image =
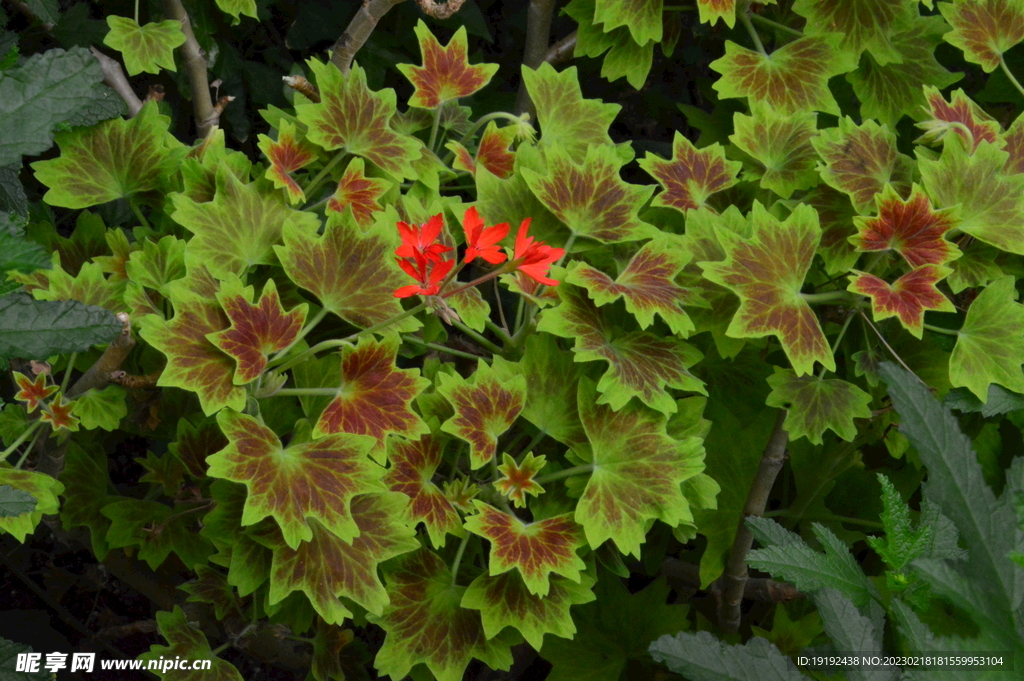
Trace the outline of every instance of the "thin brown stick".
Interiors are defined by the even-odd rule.
[[[166,17],[180,21],[187,41],[178,48],[183,59],[191,90],[197,134],[201,138],[206,138],[217,125],[217,118],[210,119],[214,112],[207,72],[208,65],[194,34],[189,17],[180,0],[162,0]]]
[[[316,104],[321,102],[321,97],[318,89],[304,77],[299,75],[291,75],[287,76],[283,76],[283,80],[287,86],[300,93]]]
[[[119,62],[99,51],[94,47],[89,48],[100,64],[104,77],[103,83],[112,89],[125,101],[129,111],[129,118],[134,117],[142,109],[143,103],[131,87]]]
[[[134,346],[135,341],[131,334],[131,327],[130,320],[127,314],[121,313],[117,316],[122,323],[122,333],[111,342],[103,353],[96,361],[75,383],[67,392],[65,399],[72,400],[94,388],[101,390],[109,385],[111,381],[111,374],[117,371]]]
[[[788,433],[783,427],[786,415],[786,410],[779,410],[775,425],[761,459],[758,470],[751,484],[733,544],[721,579],[721,593],[718,604],[718,624],[725,633],[732,633],[738,631],[740,620],[740,607],[748,578],[746,556],[752,546],[754,537],[745,522],[748,517],[763,515],[774,482],[786,458],[786,446],[788,442]]]
[[[556,66],[566,61],[572,57],[577,43],[577,31],[574,31],[564,38],[557,42],[549,48],[544,58],[544,62]]]
[[[405,0],[365,0],[350,22],[348,26],[332,47],[331,61],[347,76],[355,55],[369,37],[379,21],[390,9]]]
[[[531,0],[527,12],[527,30],[526,41],[524,50],[523,65],[532,69],[539,67],[544,61],[549,49],[550,30],[555,2],[551,0]],[[520,82],[515,109],[517,116],[528,112],[533,119],[536,113],[535,108],[527,90],[524,78]]]

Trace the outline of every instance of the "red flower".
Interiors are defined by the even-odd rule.
[[[394,292],[394,296],[400,298],[409,297],[413,295],[434,295],[438,293],[440,281],[449,273],[454,265],[454,260],[440,261],[432,261],[422,256],[416,258],[416,266],[407,260],[397,259],[395,260],[405,272],[417,280],[418,284],[401,287]]]
[[[501,223],[484,229],[484,221],[479,217],[476,207],[470,207],[464,215],[464,227],[468,247],[465,254],[464,261],[468,263],[478,256],[493,264],[504,262],[507,256],[499,250],[497,245],[507,234],[510,227],[508,223]]]
[[[452,248],[435,242],[440,234],[443,227],[443,215],[438,213],[420,227],[412,226],[403,221],[396,222],[403,243],[395,252],[399,257],[410,258],[422,257],[433,262],[440,262],[442,253],[452,250]]]
[[[564,249],[551,247],[541,242],[534,242],[534,238],[526,235],[532,218],[525,218],[521,224],[516,239],[513,259],[516,264],[516,269],[522,272],[541,284],[552,286],[558,285],[558,281],[551,279],[546,276],[551,264],[560,259],[564,253]]]

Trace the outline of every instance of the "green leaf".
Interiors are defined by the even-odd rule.
[[[753,636],[745,645],[730,645],[705,630],[693,634],[681,632],[673,636],[666,634],[649,645],[650,653],[655,660],[665,664],[672,671],[695,681],[802,681],[806,677],[798,671],[791,660],[765,639]]]
[[[171,506],[154,501],[116,496],[99,511],[112,521],[106,535],[106,540],[111,549],[138,545],[138,558],[147,562],[151,570],[156,570],[174,551],[188,568],[200,563],[206,563],[214,548],[198,531],[198,514],[194,512],[197,508],[194,501]]]
[[[105,537],[111,523],[109,518],[101,514],[101,510],[110,500],[107,490],[109,479],[107,468],[107,457],[102,448],[96,445],[84,448],[74,441],[69,441],[65,456],[65,465],[60,474],[60,481],[65,487],[63,494],[65,501],[61,509],[61,523],[67,529],[82,526],[89,528],[93,550],[98,560],[102,560],[110,550]]]
[[[883,653],[882,631],[883,623],[878,621],[878,626],[860,612],[851,600],[839,591],[826,587],[814,595],[813,600],[820,614],[823,627],[837,650],[861,651],[865,654],[878,655]],[[898,669],[870,670],[859,667],[852,667],[846,677],[852,681],[896,681],[900,675]]]
[[[1004,53],[1024,39],[1024,4],[1017,0],[989,0],[985,2],[962,1],[939,3],[939,11],[954,29],[943,37],[949,43],[963,50],[965,59],[970,62],[980,64],[985,72],[992,72],[998,67]]]
[[[872,413],[869,405],[872,397],[852,383],[837,379],[826,380],[813,376],[798,377],[792,370],[776,367],[774,375],[767,379],[773,390],[765,403],[769,406],[787,409],[784,426],[791,440],[806,436],[812,444],[823,444],[822,435],[826,429],[831,429],[843,440],[852,441],[857,433],[854,418],[871,418]]]
[[[7,640],[0,636],[0,669],[5,669],[3,681],[52,681],[55,675],[46,671],[41,659],[39,668],[35,673],[7,671],[16,669],[19,655],[33,652],[32,647]]]
[[[255,0],[217,0],[217,4],[220,9],[233,17],[232,25],[236,25],[240,23],[240,15],[243,14],[258,19],[257,8]]]
[[[128,279],[145,287],[155,290],[166,298],[171,294],[169,283],[186,276],[185,256],[186,242],[168,234],[157,241],[147,239],[142,242],[142,249],[131,253],[128,260],[124,265]]]
[[[108,202],[147,190],[167,188],[188,150],[167,129],[171,119],[159,114],[156,102],[148,102],[132,120],[116,118],[91,127],[74,129],[56,134],[56,140],[61,149],[61,157],[31,164],[39,181],[51,189],[42,198],[51,205],[72,208],[84,208]]]
[[[228,613],[234,609],[238,603],[234,590],[222,573],[207,565],[197,565],[195,569],[197,577],[177,587],[189,594],[188,602],[208,603],[214,606],[217,619],[222,621]]]
[[[0,231],[0,274],[13,270],[25,273],[31,273],[39,269],[49,269],[51,265],[51,259],[39,244],[29,241],[23,236],[16,236],[6,232]]]
[[[36,499],[28,492],[24,490],[15,488],[10,485],[6,484],[0,487],[0,517],[14,517],[34,512],[36,505]]]
[[[122,325],[111,312],[75,301],[36,301],[24,292],[16,292],[0,297],[0,358],[19,357],[44,358],[52,355],[84,351],[95,345],[110,343],[122,331]]]
[[[596,4],[594,22],[602,25],[607,33],[619,27],[627,27],[637,44],[643,45],[651,41],[660,42],[662,38],[662,23],[663,5],[662,0],[604,0]]]
[[[909,508],[889,478],[879,472],[878,477],[882,490],[883,512],[881,516],[885,537],[868,537],[867,542],[892,570],[901,571],[913,560],[922,554],[931,542],[931,528],[923,524],[916,529],[912,526]]]
[[[155,614],[160,634],[168,641],[168,646],[152,645],[148,651],[137,658],[145,664],[147,660],[157,662],[167,659],[203,660],[212,662],[210,669],[193,670],[190,665],[185,665],[188,669],[164,669],[157,668],[155,673],[164,681],[242,681],[243,677],[234,665],[214,655],[205,634],[200,630],[190,625],[181,607],[176,605],[172,611],[162,611]]]
[[[40,154],[53,144],[53,129],[95,98],[96,88],[104,79],[99,63],[87,49],[75,47],[69,50],[53,49],[33,55],[19,66],[0,73],[0,167],[20,162],[21,156]]]
[[[598,26],[594,19],[596,2],[592,0],[574,0],[562,10],[579,23],[574,56],[578,58],[583,56],[598,57],[608,51],[603,61],[601,76],[612,81],[624,76],[632,87],[638,90],[642,88],[651,69],[655,42],[637,42],[632,36],[628,27],[607,28]],[[661,25],[660,20],[658,26],[660,31]]]
[[[1021,332],[1024,321],[1024,305],[1015,302],[1015,279],[1011,274],[993,281],[971,304],[950,358],[949,371],[950,380],[953,385],[966,387],[984,402],[988,399],[989,384],[997,383],[1015,392],[1024,392],[1024,372],[1020,369],[1024,359],[1024,337]]]
[[[0,516],[0,532],[10,533],[19,543],[24,543],[27,535],[32,534],[44,515],[56,514],[60,506],[58,497],[64,490],[64,486],[55,478],[44,473],[10,468],[7,464],[1,464],[0,469],[0,486],[12,488],[28,495],[36,501],[30,510],[24,510],[16,516]]]
[[[907,28],[917,12],[913,2],[889,2],[885,0],[796,0],[792,11],[808,19],[803,32],[808,35],[825,34],[836,31],[844,36],[835,49],[851,53],[856,58],[866,49],[880,65],[902,61],[903,57],[891,42],[891,35]]]
[[[734,145],[751,156],[757,163],[756,167],[744,172],[744,179],[759,180],[761,186],[773,191],[784,199],[788,199],[794,191],[810,188],[818,183],[818,173],[816,167],[817,155],[810,141],[817,135],[817,114],[809,111],[783,116],[766,107],[753,106],[753,116],[745,116],[739,113],[734,114],[735,133],[730,138]]]
[[[983,402],[966,388],[956,388],[948,392],[943,400],[943,406],[949,409],[956,410],[966,413],[979,413],[986,418],[1024,409],[1024,395],[1009,391],[994,383],[989,385],[987,399]]]
[[[133,76],[143,72],[158,74],[163,67],[171,71],[176,71],[173,50],[186,42],[186,37],[182,29],[181,22],[170,19],[157,23],[153,22],[140,26],[134,19],[109,14],[107,20],[110,30],[104,39],[104,44],[122,53],[128,75]]]
[[[73,404],[72,413],[80,419],[81,426],[87,430],[98,428],[109,431],[117,430],[119,423],[128,413],[128,409],[125,399],[128,391],[120,385],[112,384],[101,390],[91,389],[76,399]]]

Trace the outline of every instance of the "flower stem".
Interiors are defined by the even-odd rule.
[[[403,340],[419,345],[423,347],[456,356],[474,360],[485,359],[477,355],[462,351],[446,346],[425,341],[409,334],[401,334]]]
[[[584,464],[566,469],[544,476],[535,479],[535,483],[542,484],[572,476],[592,473],[594,468],[593,464]]]
[[[484,320],[486,327],[498,335],[502,342],[506,346],[511,343],[511,337],[507,331],[503,327],[496,324],[489,319]],[[500,301],[498,301],[498,304],[500,308]]]
[[[486,274],[451,291],[446,291],[440,294],[442,298],[446,298],[469,288],[471,288],[496,277],[504,273],[507,271],[505,267],[501,267]]]
[[[748,11],[743,11],[741,12],[737,12],[738,17],[745,27],[752,39],[758,52],[766,57],[768,56],[759,36],[751,22]]]
[[[478,119],[462,137],[459,141],[460,145],[465,145],[473,136],[478,130],[492,120],[502,119],[506,119],[515,123],[522,123],[522,118],[507,112],[499,111],[487,114]],[[449,157],[445,162],[446,167],[454,157],[454,152],[450,152]]]
[[[786,32],[797,37],[804,37],[802,31],[790,27],[766,18],[758,14],[751,14],[750,18],[763,25],[769,27]]]
[[[305,195],[312,200],[315,196],[315,192],[323,181],[328,177],[333,168],[348,156],[346,150],[341,148],[335,155],[314,178],[304,191]],[[303,207],[304,211],[307,207]]]
[[[524,455],[532,451],[534,447],[542,441],[548,434],[543,430],[539,430],[538,432],[531,440],[521,451]]]
[[[4,461],[9,456],[30,436],[41,423],[41,420],[37,419],[30,424],[0,455],[0,461]]]
[[[458,321],[452,319],[451,324],[463,333],[473,339],[480,345],[494,354],[501,355],[504,351],[482,335]]]
[[[1004,59],[1000,56],[1000,65],[1005,74],[1018,91],[1024,96],[1024,88],[1021,84],[1012,73],[1009,69]]]
[[[433,122],[428,144],[427,147],[433,152],[437,138],[440,124],[441,112],[444,102],[442,102],[434,110]]]
[[[451,567],[450,569],[452,576],[452,585],[453,587],[457,585],[458,570],[471,534],[467,531],[458,548]]]
[[[925,323],[923,323],[923,328],[934,332],[946,335],[956,336],[960,335],[958,330],[944,328],[935,326]]]

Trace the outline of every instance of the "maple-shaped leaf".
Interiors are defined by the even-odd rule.
[[[325,210],[329,212],[343,213],[346,207],[350,207],[357,223],[364,228],[373,223],[373,214],[383,209],[378,200],[391,188],[391,183],[386,180],[367,177],[364,173],[365,161],[357,156],[350,161],[338,183],[337,188],[326,204]]]
[[[607,52],[602,61],[601,76],[611,82],[624,76],[635,89],[642,89],[652,66],[655,41],[638,41],[631,35],[630,28],[620,24],[611,29],[595,20],[595,14],[606,9],[614,3],[602,2],[598,3],[594,0],[572,0],[562,11],[578,22],[575,45],[573,54],[577,59],[581,57],[599,57]],[[659,19],[658,25],[659,31],[662,25]],[[654,3],[645,3],[652,7]]]
[[[460,537],[464,536],[461,520],[453,505],[433,481],[432,477],[442,460],[443,439],[434,435],[424,435],[418,441],[393,438],[388,442],[388,459],[391,465],[383,479],[384,483],[391,491],[404,493],[410,500],[409,512],[414,523],[424,523],[433,546],[440,548],[445,545],[447,533]]]
[[[278,538],[276,530],[269,537],[257,537],[273,549],[269,599],[270,604],[282,601],[293,591],[303,591],[323,619],[328,623],[339,624],[354,615],[338,597],[350,599],[374,614],[380,615],[389,602],[388,594],[378,578],[377,567],[381,562],[419,548],[419,544],[414,537],[415,531],[405,523],[408,498],[399,493],[381,492],[359,495],[352,500],[352,517],[358,527],[357,534],[351,541],[344,541],[317,522],[311,521],[312,537],[294,548]]]
[[[950,132],[957,133],[973,154],[981,142],[986,141],[1001,147],[1000,125],[960,89],[953,92],[948,103],[937,88],[928,85],[924,89],[926,101],[926,110],[931,117],[916,125],[926,131],[916,142],[930,144],[944,140]]]
[[[292,205],[306,198],[303,189],[290,173],[304,167],[316,159],[317,151],[314,146],[296,134],[296,127],[291,121],[282,120],[276,141],[261,133],[258,137],[258,146],[272,164],[266,170],[266,177],[271,180],[276,188],[284,188]]]
[[[186,248],[186,263],[202,261],[215,276],[241,274],[250,266],[275,263],[273,245],[280,243],[283,230],[315,230],[321,225],[315,214],[289,209],[279,194],[269,193],[257,183],[243,184],[222,164],[216,174],[216,195],[212,201],[199,203],[182,194],[171,194],[174,211],[170,217],[194,234]]]
[[[107,456],[100,443],[84,448],[74,441],[68,441],[64,467],[60,474],[60,482],[65,486],[62,494],[64,501],[60,510],[61,524],[67,530],[76,527],[88,527],[91,535],[91,545],[98,560],[105,558],[110,549],[105,537],[111,523],[109,519],[101,514],[101,509],[111,500],[108,491],[109,477]]]
[[[831,429],[843,440],[852,441],[858,432],[853,418],[871,418],[872,413],[869,407],[871,396],[852,383],[837,379],[824,379],[813,376],[797,376],[792,370],[775,367],[774,374],[767,378],[772,390],[765,403],[769,406],[787,409],[784,427],[792,441],[805,436],[813,444],[822,444],[822,435],[826,429]]]
[[[457,375],[439,374],[437,378],[437,392],[445,397],[455,408],[455,415],[442,424],[442,430],[469,442],[471,467],[475,469],[487,464],[495,456],[498,439],[514,422],[522,410],[526,399],[526,381],[524,376],[515,376],[507,381],[500,380],[494,370],[481,360],[470,381]]]
[[[43,410],[40,416],[40,420],[45,423],[49,423],[54,430],[64,429],[73,432],[79,430],[80,420],[73,413],[75,401],[65,402],[62,393],[58,392],[50,402],[43,406]]]
[[[186,275],[185,256],[186,241],[177,238],[172,235],[166,235],[156,242],[148,239],[142,241],[140,250],[132,252],[125,264],[126,275],[130,281],[157,291],[165,297],[170,295],[169,283]]]
[[[410,80],[415,89],[407,104],[412,107],[435,109],[447,101],[469,96],[486,86],[498,68],[498,64],[486,64],[470,65],[468,61],[468,44],[466,27],[461,25],[444,48],[421,19],[414,28],[423,60],[423,67],[400,63],[395,67]]]
[[[880,65],[869,55],[863,55],[858,69],[846,76],[859,100],[862,120],[875,119],[893,128],[903,115],[918,117],[920,109],[926,104],[922,90],[923,84],[943,89],[961,79],[963,75],[949,71],[935,59],[935,48],[943,42],[942,35],[949,27],[940,16],[919,16],[914,19],[907,30],[893,34],[889,39],[893,47],[902,56],[902,62]]]
[[[795,0],[792,10],[807,19],[804,32],[809,35],[833,32],[841,33],[843,37],[836,49],[848,52],[857,57],[866,49],[879,64],[902,61],[902,56],[892,43],[891,38],[892,34],[907,28],[912,18],[918,14],[912,2],[888,2],[884,0]]]
[[[312,213],[304,213],[314,218],[314,224],[286,225],[282,231],[284,245],[275,248],[284,270],[295,284],[313,293],[326,309],[354,325],[366,328],[389,320],[402,312],[401,303],[392,295],[395,289],[407,283],[405,276],[394,264],[394,221],[388,226],[383,218],[364,230],[358,225],[352,212],[330,213],[322,235],[317,234],[319,222]],[[402,332],[416,331],[420,323],[412,317],[387,327]]]
[[[69,237],[64,237],[49,222],[29,223],[24,230],[28,239],[42,245],[46,251],[59,253],[61,265],[68,274],[77,275],[84,264],[108,252],[105,236],[106,230],[103,219],[95,213],[85,210],[79,214]]]
[[[137,115],[129,120],[117,117],[92,126],[76,127],[55,136],[61,152],[59,158],[31,163],[37,179],[49,189],[42,199],[50,205],[71,208],[84,208],[113,201],[136,193],[168,186],[168,178],[174,177],[188,149],[167,130],[171,119],[159,114],[156,101],[147,103]]]
[[[654,178],[665,190],[654,198],[651,206],[664,206],[674,208],[682,212],[706,206],[708,198],[714,193],[730,188],[738,182],[738,175],[742,165],[739,161],[726,160],[724,148],[717,143],[699,150],[677,130],[673,140],[673,157],[667,161],[649,152],[644,158],[638,161],[639,165]]]
[[[10,274],[10,279],[24,283],[32,289],[33,296],[38,300],[77,300],[86,304],[104,308],[116,313],[124,310],[124,297],[127,281],[105,277],[102,266],[92,262],[83,264],[77,276],[72,276],[63,270],[60,264],[58,253],[52,255],[52,267],[39,274],[45,277],[45,285],[37,289],[33,284],[42,284],[42,277],[32,275]]]
[[[110,15],[106,19],[110,29],[103,40],[104,44],[122,53],[126,71],[130,77],[143,72],[158,74],[165,68],[171,71],[176,71],[173,50],[187,41],[180,21],[171,19],[160,22],[153,22],[140,26],[137,21],[126,17]]]
[[[675,278],[692,256],[666,235],[645,244],[631,259],[614,281],[603,272],[581,261],[571,263],[565,280],[583,287],[598,306],[603,306],[623,297],[628,311],[633,314],[643,330],[650,326],[657,312],[674,333],[685,337],[696,328],[681,306],[697,302],[697,293],[675,284]]]
[[[544,312],[538,326],[539,330],[575,340],[574,350],[576,362],[604,360],[610,364],[596,388],[601,394],[600,403],[619,409],[635,396],[650,406],[666,413],[675,412],[675,400],[668,393],[665,387],[704,392],[703,384],[687,370],[703,357],[696,348],[674,337],[662,337],[646,331],[638,331],[616,334],[602,313],[586,295],[585,289],[563,283],[558,288],[561,304]]]
[[[699,19],[701,23],[706,23],[713,26],[717,22],[719,18],[731,29],[735,24],[735,8],[736,0],[697,0],[697,5],[699,12]]]
[[[576,162],[583,162],[591,146],[613,145],[607,130],[622,108],[619,104],[605,103],[599,99],[583,99],[575,65],[558,73],[549,63],[544,62],[535,70],[525,66],[522,70],[524,82],[535,106],[542,134],[541,141],[545,147],[562,147]],[[487,218],[494,218],[482,210]]]
[[[948,231],[957,227],[959,222],[955,208],[934,210],[927,195],[915,184],[908,200],[903,200],[889,184],[875,197],[878,215],[870,218],[854,217],[859,232],[850,238],[850,242],[862,251],[876,251],[897,250],[913,268],[928,264],[941,265],[960,256],[960,251],[955,245],[947,241],[944,236]]]
[[[835,366],[830,348],[813,310],[802,297],[800,291],[819,242],[820,230],[814,210],[808,205],[799,205],[784,222],[778,222],[755,200],[752,215],[752,236],[747,238],[727,229],[716,227],[716,234],[727,256],[723,262],[699,263],[707,279],[730,289],[740,297],[740,305],[726,333],[734,337],[750,337],[777,336],[798,375],[811,374],[815,360],[834,372]]]
[[[14,370],[13,377],[20,390],[15,394],[14,399],[25,403],[26,410],[30,413],[35,411],[46,399],[59,390],[59,385],[47,385],[48,372],[40,372],[33,380],[20,372]]]
[[[820,184],[799,201],[808,204],[817,212],[822,233],[818,249],[818,253],[824,261],[827,274],[831,276],[846,272],[855,264],[860,255],[849,239],[856,231],[853,225],[853,217],[857,214],[848,196],[825,184]]]
[[[221,450],[228,444],[223,434],[218,427],[214,419],[209,418],[198,420],[195,426],[189,419],[179,419],[176,429],[174,441],[168,444],[168,450],[178,458],[185,467],[189,475],[199,480],[206,476],[207,466],[206,460],[209,455]]]
[[[466,529],[487,539],[491,545],[488,562],[490,575],[495,576],[516,567],[530,592],[542,597],[548,594],[550,572],[579,582],[580,572],[587,567],[575,552],[587,543],[582,530],[569,513],[529,523],[482,502],[474,501],[477,513],[466,518]]]
[[[1000,135],[1000,139],[1004,142],[1003,147],[1009,156],[1004,167],[1005,172],[1013,174],[1024,173],[1024,117],[1018,116],[1006,131]]]
[[[618,173],[624,162],[611,146],[592,146],[588,151],[582,164],[577,164],[568,153],[557,147],[551,148],[546,153],[547,173],[539,173],[530,168],[523,168],[522,173],[528,185],[540,201],[574,233],[607,242],[628,241],[644,237],[645,227],[636,215],[650,197],[654,190],[652,186],[632,185],[624,182]]]
[[[149,661],[153,663],[157,674],[163,681],[243,681],[243,677],[234,665],[214,655],[205,634],[199,629],[190,625],[181,606],[175,605],[173,611],[160,611],[155,615],[160,634],[167,640],[168,646],[152,645],[149,650],[137,658],[145,664]],[[209,669],[203,664],[201,670],[194,670],[191,665],[183,665],[184,669],[162,670],[160,664],[165,658],[170,659],[203,660],[211,663]]]
[[[810,111],[797,112],[789,115],[782,115],[767,107],[753,106],[753,116],[746,116],[739,113],[734,114],[734,133],[730,138],[733,144],[756,160],[760,166],[753,172],[745,172],[745,179],[759,179],[761,185],[788,199],[794,191],[810,188],[818,183],[818,173],[816,167],[817,155],[810,141],[817,133],[817,114]]]
[[[145,458],[140,457],[135,459],[147,472],[139,478],[139,482],[144,482],[163,489],[165,495],[173,498],[178,494],[185,475],[185,468],[179,459],[172,454],[168,453],[157,455],[148,451]]]
[[[307,63],[314,74],[321,93],[321,102],[300,104],[295,107],[298,120],[308,128],[307,139],[328,151],[343,148],[349,153],[364,157],[393,177],[414,179],[418,176],[411,164],[420,157],[422,145],[416,138],[395,132],[389,123],[396,110],[396,92],[391,88],[376,92],[371,91],[367,84],[365,71],[355,63],[346,76],[332,63],[323,64],[312,58]]]
[[[366,456],[374,444],[371,438],[347,433],[328,435],[285,448],[272,430],[252,417],[226,409],[218,413],[216,421],[230,442],[224,449],[208,457],[208,475],[246,484],[249,491],[241,521],[243,525],[251,525],[271,515],[280,527],[284,541],[293,548],[313,537],[307,519],[315,518],[331,532],[347,542],[359,533],[349,508],[352,498],[356,495],[384,488],[379,481],[385,471]]]
[[[663,34],[662,19],[663,5],[662,0],[606,0],[596,3],[593,23],[602,24],[605,32],[610,32],[619,27],[627,27],[636,43],[643,45],[651,41],[660,42]]]
[[[515,125],[498,128],[495,122],[490,121],[481,137],[475,157],[464,147],[456,141],[450,142],[445,146],[456,154],[452,167],[476,174],[477,163],[483,166],[494,175],[502,179],[507,179],[512,176],[514,169],[515,152],[511,151],[511,146],[515,139],[518,131]]]
[[[190,570],[195,564],[206,562],[214,547],[198,531],[198,510],[195,502],[185,502],[174,507],[154,501],[117,496],[101,509],[101,513],[112,521],[105,538],[111,548],[138,546],[138,558],[147,562],[151,570],[155,570],[166,560],[173,550],[183,562]]]
[[[313,434],[350,433],[374,436],[378,444],[375,455],[382,454],[387,435],[393,433],[412,439],[429,432],[429,428],[411,408],[411,401],[429,385],[429,380],[421,376],[418,369],[400,369],[395,365],[400,341],[396,335],[392,334],[379,341],[364,335],[355,348],[347,347],[343,348],[337,395],[328,404],[316,422]]]
[[[386,638],[375,659],[375,666],[381,675],[388,675],[393,679],[403,679],[417,663],[424,663],[438,681],[462,681],[465,670],[474,657],[496,670],[508,669],[512,662],[510,647],[520,639],[513,632],[504,631],[493,637],[485,634],[479,612],[460,606],[466,587],[456,585],[447,566],[435,553],[422,549],[388,565],[384,572],[391,603],[382,616],[370,615],[367,619],[385,629]]]
[[[531,593],[517,571],[509,571],[493,577],[484,572],[474,580],[466,590],[461,603],[462,607],[481,611],[482,623],[487,638],[493,638],[506,627],[512,627],[518,630],[530,645],[539,650],[542,646],[544,634],[548,634],[571,639],[577,631],[570,613],[571,606],[590,602],[596,598],[592,590],[594,579],[583,572],[579,583],[562,577],[550,577],[550,589],[544,597]]]
[[[255,0],[216,0],[219,8],[224,12],[233,17],[232,26],[238,25],[241,21],[240,16],[242,14],[258,19],[257,8]]]
[[[230,328],[207,335],[211,343],[236,360],[237,366],[233,381],[240,386],[246,384],[261,376],[266,367],[269,355],[287,348],[296,340],[306,318],[308,304],[300,304],[287,313],[283,310],[274,279],[267,280],[258,302],[253,301],[253,287],[243,287],[241,280],[233,276],[221,282],[221,288],[217,298],[231,323]]]
[[[233,588],[228,582],[225,575],[208,565],[195,565],[197,579],[189,581],[177,587],[189,594],[188,602],[208,603],[214,606],[215,617],[220,621],[239,604]]]
[[[156,384],[162,387],[178,387],[197,393],[204,414],[213,414],[226,406],[239,411],[245,408],[245,390],[232,382],[237,367],[235,360],[210,342],[206,336],[226,329],[231,323],[211,294],[204,298],[179,285],[174,287],[173,299],[175,314],[170,321],[155,315],[148,315],[140,320],[140,334],[147,343],[167,356],[167,363]],[[181,278],[175,285],[186,280]]]
[[[596,549],[608,539],[613,540],[620,551],[638,556],[651,520],[660,519],[672,528],[693,518],[690,507],[681,490],[682,482],[704,471],[704,452],[700,439],[691,436],[679,441],[666,434],[666,416],[634,401],[617,410],[598,403],[594,382],[581,377],[578,398],[581,418],[590,444],[582,453],[593,468],[576,508],[574,520],[583,526],[590,546]]]
[[[971,304],[949,360],[949,377],[953,387],[966,387],[980,399],[983,404],[987,402],[989,385],[995,383],[1017,393],[1024,393],[1024,374],[1021,369],[1024,358],[1024,339],[1021,334],[1024,327],[1024,306],[1014,301],[1016,295],[1014,276],[1008,275],[997,279],[987,286]]]
[[[56,514],[61,505],[58,496],[64,492],[64,485],[54,477],[37,471],[29,471],[0,466],[0,486],[8,486],[29,494],[36,501],[32,511],[12,516],[0,516],[0,532],[10,533],[18,543],[24,543],[26,536],[32,534],[44,515]]]
[[[960,137],[956,136],[948,140],[939,159],[919,158],[918,163],[926,192],[939,208],[947,208],[960,204],[961,231],[1011,253],[1024,254],[1024,174],[1009,175],[1002,170],[1010,155],[989,142],[982,142],[973,153],[969,154]]]
[[[999,250],[980,241],[974,241],[965,250],[962,256],[950,265],[953,270],[946,281],[953,293],[958,294],[968,288],[987,286],[991,282],[1004,274],[1002,270],[996,261],[1000,254]]]
[[[726,55],[710,64],[711,68],[723,76],[713,84],[721,97],[747,97],[750,104],[762,103],[784,115],[802,111],[820,111],[840,116],[838,104],[828,89],[828,78],[857,68],[857,59],[849,52],[838,48],[844,37],[836,33],[800,38],[777,49],[769,56],[740,46],[730,40],[725,43]]]
[[[840,120],[838,127],[822,129],[812,143],[824,162],[819,168],[823,180],[830,186],[850,196],[854,206],[862,214],[874,208],[874,198],[886,184],[892,184],[902,196],[909,192],[913,161],[898,151],[895,134],[887,127],[868,120],[859,126],[848,116]]]
[[[494,487],[501,493],[513,501],[515,507],[526,508],[526,495],[537,496],[544,492],[544,488],[534,480],[535,475],[546,465],[546,456],[534,457],[533,452],[528,452],[519,465],[507,452],[503,454],[503,463],[496,468],[502,477],[493,482]]]
[[[216,191],[216,175],[221,165],[234,175],[240,182],[247,183],[252,179],[253,163],[244,153],[225,148],[223,128],[215,128],[205,139],[190,150],[188,156],[181,165],[184,195],[197,202],[213,201]]]
[[[109,431],[116,431],[121,421],[128,414],[128,407],[126,403],[127,390],[120,385],[112,384],[100,390],[93,388],[77,398],[73,403],[72,413],[80,420],[81,426],[87,430],[98,428]]]
[[[965,59],[973,63],[980,64],[985,72],[992,72],[999,66],[1004,53],[1024,39],[1024,5],[1018,0],[958,0],[939,4],[940,11],[953,30],[944,36],[945,41],[963,50]]]

